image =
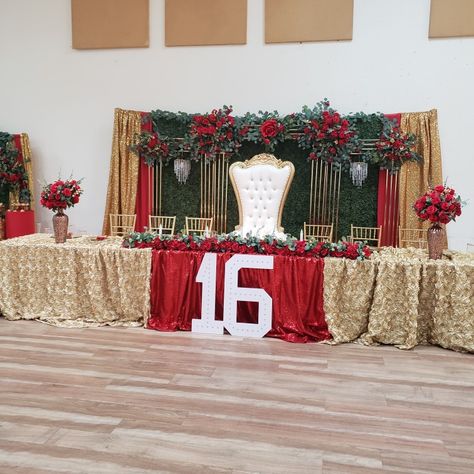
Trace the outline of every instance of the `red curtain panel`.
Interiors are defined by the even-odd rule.
[[[398,177],[391,176],[386,170],[379,170],[377,208],[377,227],[382,226],[382,233],[381,246],[397,246],[398,242],[399,208],[399,196]],[[395,120],[398,126],[400,126],[401,118],[401,114],[387,114],[386,117],[391,120]]]
[[[150,180],[151,172],[151,168],[147,166],[144,160],[140,158],[138,182],[136,201],[136,221],[135,230],[139,232],[144,232],[144,227],[148,227],[149,216],[151,212],[150,188],[151,184]],[[149,114],[142,112],[142,131],[152,132],[152,124],[151,120],[145,120]]]
[[[274,270],[242,269],[239,274],[239,287],[263,288],[273,299],[272,329],[267,336],[280,338],[290,342],[302,343],[330,339],[323,308],[324,260],[302,257],[274,256]],[[148,328],[162,331],[191,330],[192,318],[200,318],[202,287],[195,280],[204,254],[197,252],[160,251],[153,251],[151,285],[151,311],[148,323]],[[217,254],[216,320],[223,320],[224,279],[225,262],[231,258],[232,254]],[[237,305],[237,322],[256,323],[258,315],[258,304],[240,301]]]

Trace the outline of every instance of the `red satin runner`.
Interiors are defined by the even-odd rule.
[[[324,260],[300,257],[274,256],[274,270],[242,269],[239,274],[239,286],[244,287],[263,288],[273,299],[273,315],[272,330],[266,335],[280,338],[290,342],[305,342],[326,340],[331,338],[326,324],[323,306]],[[191,330],[192,319],[201,317],[201,284],[195,281],[204,254],[197,252],[153,251],[151,285],[151,311],[148,323],[148,328],[164,331]],[[216,319],[223,320],[224,279],[225,262],[231,258],[232,254],[217,254]],[[249,302],[239,302],[237,306],[238,322],[256,323],[258,315],[258,304]]]

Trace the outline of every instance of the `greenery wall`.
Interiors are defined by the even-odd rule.
[[[285,232],[298,236],[304,222],[308,220],[309,210],[310,176],[310,163],[306,160],[307,152],[299,148],[295,141],[288,141],[277,146],[273,154],[279,159],[293,162],[295,169],[295,176],[289,192],[283,214],[282,222]],[[360,189],[353,185],[348,172],[344,171],[341,180],[338,238],[349,234],[351,223],[361,226],[376,226],[377,204],[378,166],[369,165],[369,177]],[[199,216],[200,210],[200,162],[192,162],[191,174],[186,184],[179,184],[175,177],[172,162],[164,167],[163,180],[162,211],[163,215],[177,215],[177,230],[184,228],[184,216]],[[371,116],[358,123],[359,134],[361,138],[378,138],[381,131],[381,124],[377,116]],[[162,120],[154,126],[164,135],[171,137],[182,137],[186,128],[185,124],[172,120]],[[227,231],[231,232],[238,223],[238,211],[236,199],[231,184],[229,180],[228,211],[228,220]],[[249,143],[243,143],[239,156],[231,158],[230,162],[245,160],[265,151],[260,145]]]

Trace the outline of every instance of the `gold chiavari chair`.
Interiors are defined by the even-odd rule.
[[[161,225],[161,233],[166,234],[174,235],[175,229],[176,216],[149,216],[149,230],[153,232],[159,232]]]
[[[316,240],[327,242],[332,242],[333,236],[333,224],[326,225],[312,224],[307,224],[305,221],[304,226],[304,240],[307,240],[308,238],[312,238]]]
[[[351,224],[351,229],[350,242],[367,242],[369,246],[380,247],[381,240],[382,234],[382,226],[378,227],[358,227]]]
[[[136,215],[116,214],[109,214],[111,236],[123,236],[128,234],[134,231],[135,227],[136,219]]]
[[[194,234],[203,235],[206,231],[206,227],[209,234],[211,233],[213,224],[213,218],[205,218],[185,217],[185,226],[186,234]]]
[[[427,231],[424,229],[417,229],[401,228],[399,225],[399,247],[412,247],[426,249],[427,247]]]

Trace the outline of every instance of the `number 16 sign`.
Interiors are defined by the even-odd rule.
[[[235,255],[225,263],[223,321],[215,320],[216,277],[217,261],[217,254],[206,253],[203,259],[196,278],[197,283],[203,283],[202,294],[201,319],[192,319],[192,331],[201,333],[214,334],[223,334],[225,328],[232,336],[255,337],[262,337],[269,332],[272,326],[272,299],[265,290],[258,288],[238,287],[238,271],[243,268],[262,269],[273,270],[273,256],[245,255],[241,254]],[[258,302],[258,324],[237,322],[237,301]]]

